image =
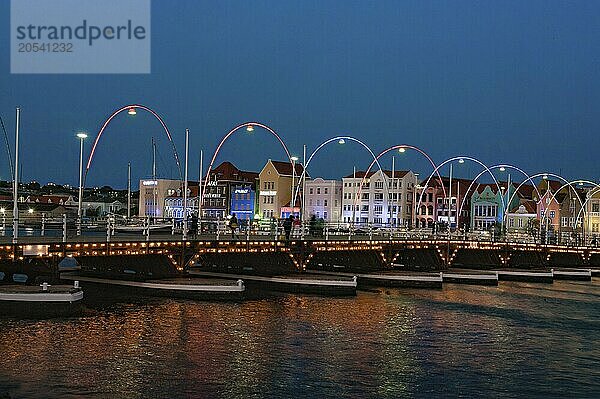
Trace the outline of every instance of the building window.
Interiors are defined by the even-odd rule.
[[[376,181],[375,184],[375,188],[378,189],[382,189],[383,187],[383,181]]]
[[[325,206],[328,206],[328,201],[326,198],[323,202],[324,207]]]
[[[313,188],[311,188],[313,187],[309,188],[309,194],[311,194],[312,196],[313,192]]]
[[[328,194],[328,189],[326,186],[324,189],[324,194]]]
[[[321,193],[321,191],[320,187],[317,187],[317,189],[316,193],[319,194]]]

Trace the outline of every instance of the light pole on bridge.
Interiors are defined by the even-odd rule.
[[[80,236],[82,232],[82,211],[83,181],[83,157],[84,141],[87,137],[87,133],[81,132],[76,135],[80,142],[79,170],[79,180],[78,201],[77,236]]]

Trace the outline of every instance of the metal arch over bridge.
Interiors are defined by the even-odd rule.
[[[83,179],[83,186],[85,186],[85,182],[95,153],[101,137],[104,132],[110,123],[116,116],[125,111],[140,109],[146,111],[155,117],[160,123],[172,146],[175,160],[178,168],[180,179],[183,179],[182,171],[178,153],[171,134],[166,124],[159,114],[152,109],[142,104],[129,104],[118,109],[111,114],[104,122],[95,139],[87,162]]]
[[[208,184],[210,177],[210,173],[219,152],[224,143],[237,131],[242,128],[246,128],[250,131],[254,131],[255,126],[265,129],[277,139],[283,148],[285,152],[290,163],[292,163],[292,157],[287,146],[281,137],[277,133],[275,130],[265,124],[258,122],[246,122],[236,126],[229,131],[221,140],[218,145],[212,157],[210,162],[206,173],[206,177],[202,186],[200,203],[203,204],[206,187]]]

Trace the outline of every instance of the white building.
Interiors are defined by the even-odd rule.
[[[365,171],[356,172],[342,179],[342,220],[347,223],[354,222],[360,224],[369,224],[393,226],[413,226],[414,188],[417,183],[415,174],[410,171],[383,171],[378,170],[370,173],[365,177]],[[364,177],[364,183],[359,195],[360,184]]]
[[[307,220],[314,214],[318,219],[322,218],[327,222],[334,223],[338,223],[342,221],[342,182],[337,180],[325,180],[322,178],[316,178],[313,180],[307,180],[305,184],[306,193],[305,196],[305,206],[306,206],[304,219]]]
[[[163,207],[166,198],[176,193],[182,186],[181,180],[161,179],[154,180],[149,179],[147,180],[140,180],[139,189],[139,216],[144,216],[163,217]]]

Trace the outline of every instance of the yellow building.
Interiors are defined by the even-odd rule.
[[[259,187],[257,187],[258,199],[258,212],[263,219],[272,217],[281,218],[282,207],[289,205],[292,197],[292,179],[294,182],[294,189],[300,180],[303,170],[303,166],[296,162],[293,169],[290,162],[273,161],[269,159],[259,174]],[[301,196],[299,192],[296,204],[299,204]]]
[[[591,189],[586,196],[587,203],[585,208],[586,214],[584,215],[582,211],[579,217],[580,220],[584,219],[584,223],[586,231],[587,237],[600,236],[600,189]]]

